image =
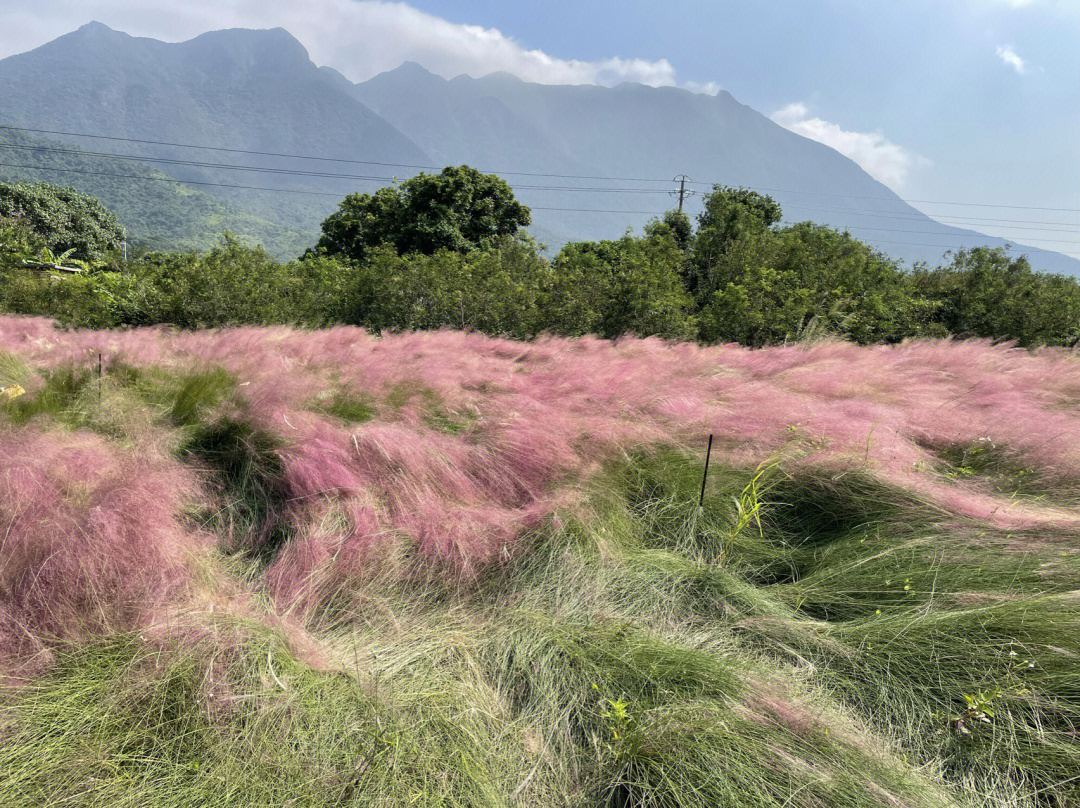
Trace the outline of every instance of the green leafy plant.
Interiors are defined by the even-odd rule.
[[[0,182],[0,217],[18,218],[44,241],[49,256],[64,255],[91,262],[108,260],[119,250],[123,234],[118,218],[97,199],[72,189],[41,183],[21,183],[11,184]]]
[[[963,735],[971,735],[973,723],[991,724],[995,714],[993,704],[1000,694],[1000,689],[995,687],[989,690],[980,690],[973,694],[964,694],[966,709],[958,716],[954,717],[956,730]]]
[[[604,723],[606,731],[611,743],[618,743],[623,737],[632,720],[629,708],[629,704],[623,698],[618,699],[602,698],[599,707],[599,714]]]

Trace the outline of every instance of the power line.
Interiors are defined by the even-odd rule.
[[[210,168],[303,177],[370,182],[391,182],[397,178],[392,177],[309,171],[161,158],[152,158],[136,155],[95,152],[80,149],[0,143],[0,147],[26,151],[68,154],[82,156],[203,168]],[[818,207],[789,202],[786,207],[806,210],[844,212],[879,218],[895,218],[903,220],[930,216],[916,211],[898,211],[887,215],[885,211],[842,208]],[[517,189],[547,192],[647,193],[661,193],[663,189],[614,188],[563,186],[517,185]],[[328,192],[306,191],[295,189],[274,189],[234,184],[188,180],[189,184],[235,189],[246,188],[256,190],[279,190],[283,192],[335,195]],[[696,195],[696,191],[685,189],[686,185],[694,182],[684,175],[675,178],[680,184],[679,189],[667,193],[678,197],[680,212],[685,198]],[[953,219],[970,218],[974,222],[995,222],[1019,224],[1018,220],[982,220],[970,217],[949,216]],[[1040,230],[1035,227],[1014,227],[1023,230]],[[1076,230],[1059,230],[1050,232],[1080,232]],[[1062,241],[1053,239],[1039,239],[1043,241]],[[1063,222],[1046,224],[1069,224]]]
[[[871,227],[865,227],[861,226],[856,229],[878,232],[894,232],[918,234],[933,235],[948,238],[966,239],[976,237],[987,238],[986,234],[951,234],[934,231]],[[1038,237],[1036,240],[1045,242],[1071,244],[1080,244],[1080,240],[1067,240]],[[1000,238],[1002,237],[991,236],[991,238]]]
[[[188,167],[251,171],[261,173],[294,175],[324,178],[372,181],[394,181],[394,177],[343,174],[257,166],[247,166],[170,158],[158,158],[139,155],[89,151],[84,149],[27,145],[8,143],[0,143],[0,148],[23,151],[53,153],[137,162],[156,163]]]
[[[73,132],[49,129],[0,125],[0,130],[4,130],[117,141],[177,148],[199,149],[229,153],[352,164],[440,171],[440,166],[399,163],[242,149],[235,148]],[[757,190],[771,193],[804,194],[854,199],[873,199],[889,202],[899,201],[910,204],[927,204],[1080,213],[1080,209],[939,200],[924,200],[867,195],[859,195],[830,192],[758,187]],[[625,177],[483,169],[487,172],[515,176],[525,176],[602,181],[666,183],[671,181],[657,178]],[[688,184],[711,187],[724,184],[720,182],[688,181]]]
[[[933,217],[917,211],[907,212],[889,212],[874,208],[862,209],[813,206],[802,204],[784,204],[785,210],[791,208],[824,212],[833,212],[850,213],[868,217],[920,221],[924,219],[943,223],[947,221],[986,224],[1007,224],[1011,226],[1028,225],[1059,225],[1070,229],[1056,232],[1075,232],[1072,228],[1080,228],[1080,222],[1053,222],[1022,219],[1009,219],[978,217],[968,217],[953,215],[938,217]],[[1017,227],[1017,229],[1040,229],[1028,227]]]
[[[393,181],[393,177],[316,172],[159,158],[89,151],[78,149],[0,143],[0,148],[9,148],[27,151],[70,154],[89,157],[212,168],[330,179],[345,179],[374,182]],[[192,180],[184,180],[168,177],[152,177],[66,168],[21,165],[0,163],[4,167],[111,177],[122,179],[162,182],[234,189],[340,197],[339,193]],[[611,188],[571,186],[519,186],[521,190],[573,192],[630,193],[661,193],[663,189]],[[660,215],[649,211],[534,206],[537,210],[648,215]],[[968,235],[955,235],[926,231],[865,227],[860,228],[877,232],[901,232],[934,235],[947,238],[968,238]],[[680,207],[685,197],[697,192],[686,190],[685,185],[694,182],[682,174],[675,179],[680,182],[679,195]],[[947,247],[943,245],[878,240],[882,243],[906,244],[917,246]],[[1080,242],[1061,239],[1039,238],[1044,242],[1071,244]],[[896,212],[895,218],[910,217],[918,213]],[[1052,253],[1058,251],[1029,247],[1031,251]],[[790,206],[809,210],[815,208],[795,204]],[[855,214],[874,215],[860,210],[850,210]],[[0,129],[15,129],[0,125]]]
[[[139,155],[87,151],[81,149],[0,143],[0,148],[34,152],[54,153],[97,158],[201,168],[207,168],[324,179],[376,182],[394,182],[396,177],[325,172],[198,161],[150,157]],[[663,189],[625,188],[588,186],[520,185],[516,188],[524,190],[570,192],[627,193],[668,193]]]
[[[844,194],[830,192],[756,187],[755,190],[771,193],[780,193],[803,194],[854,199],[868,199],[893,202],[898,201],[910,204],[931,204],[1028,210],[1059,212],[1080,213],[1080,209],[986,203],[937,200],[929,200],[911,199],[899,197],[888,197],[864,195]],[[717,183],[694,183],[696,184],[715,185]]]
[[[151,177],[147,176],[93,171],[79,169],[0,163],[0,167],[101,176],[120,179],[231,188],[266,192],[316,195],[342,198],[340,193],[313,191],[235,184],[228,184],[197,181],[187,181],[169,177]],[[549,207],[529,206],[535,210],[598,213],[610,214],[615,213],[646,215],[660,215],[660,211],[621,210],[609,209]],[[920,242],[875,239],[873,244],[887,244],[930,247],[936,247],[949,250],[957,249],[958,245],[929,244]],[[1023,252],[1042,252],[1079,257],[1077,254],[1054,250],[1045,250],[1034,247],[1025,247]],[[1021,249],[1017,247],[1011,247],[1014,252]],[[948,237],[948,234],[934,234]]]
[[[372,161],[355,159],[274,152],[153,140],[70,132],[55,130],[0,125],[0,130],[5,130],[85,138],[99,139],[178,148],[198,149],[250,155],[353,164],[441,171],[443,167],[438,166]],[[635,182],[662,182],[666,184],[669,181],[647,178],[595,176],[558,173],[511,171],[485,169],[485,173],[491,173],[520,176]]]
[[[236,184],[213,183],[204,181],[184,180],[168,177],[153,177],[76,169],[0,163],[0,167],[64,173],[70,173],[126,179],[139,180],[187,185],[194,185],[274,192],[328,196],[342,198],[340,193],[265,187]]]
[[[234,184],[226,184],[184,180],[168,177],[156,177],[84,170],[80,169],[49,167],[4,163],[0,162],[0,167],[66,173],[72,173],[123,179],[170,183],[188,185],[202,185],[269,192],[316,195],[327,196],[342,199],[342,194],[338,193]],[[529,206],[533,210],[603,213],[618,213],[648,215],[660,215],[663,211],[620,210],[608,209]]]
[[[609,213],[628,214],[636,214],[654,216],[658,216],[663,215],[664,211],[621,210],[609,209],[581,208],[553,207],[546,207],[529,205],[530,210],[560,211],[573,212]]]
[[[918,242],[878,239],[875,238],[870,246],[875,246],[879,244],[888,244],[939,248],[952,251],[960,249],[964,249],[964,245],[948,245]],[[1020,252],[1021,255],[1029,253],[1047,253],[1057,255],[1062,255],[1074,258],[1080,258],[1080,253],[1076,253],[1056,250],[1048,250],[1035,247],[1024,247],[1023,249],[1013,246],[1010,249],[1014,252]]]

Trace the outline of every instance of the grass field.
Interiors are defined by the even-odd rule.
[[[371,337],[358,329],[65,332],[40,319],[0,317],[0,672],[0,805],[7,806],[668,806],[1080,806],[1080,359],[1065,351],[1025,351],[978,342],[929,342],[868,348],[836,343],[762,350],[665,344],[654,340],[513,342],[454,332]],[[712,462],[699,508],[706,435],[714,435]]]

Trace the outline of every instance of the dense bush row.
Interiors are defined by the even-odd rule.
[[[550,259],[516,227],[527,220],[527,211],[511,201],[505,185],[465,169],[448,169],[444,186],[425,179],[421,219],[410,213],[409,182],[374,196],[354,195],[324,226],[327,236],[302,258],[284,263],[229,236],[207,253],[149,253],[121,265],[113,256],[100,270],[69,278],[31,272],[21,262],[49,241],[22,216],[0,220],[0,307],[10,312],[47,315],[71,325],[102,327],[170,323],[184,328],[281,323],[315,326],[349,322],[380,331],[453,327],[524,339],[542,332],[572,336],[594,333],[607,338],[630,334],[759,346],[833,335],[863,343],[894,342],[908,337],[956,335],[1014,339],[1021,344],[1073,345],[1080,337],[1080,283],[1071,278],[1033,272],[1025,258],[1012,259],[1002,250],[979,248],[956,253],[947,266],[909,271],[851,235],[810,223],[781,226],[781,209],[772,199],[751,191],[715,188],[696,224],[674,212],[648,225],[642,235],[627,235],[616,241],[570,243]],[[430,212],[446,210],[443,220]]]

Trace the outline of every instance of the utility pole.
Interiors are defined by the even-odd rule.
[[[675,177],[673,181],[679,183],[679,189],[668,193],[678,199],[678,210],[681,214],[683,211],[684,200],[688,198],[696,195],[696,191],[686,189],[686,184],[693,181],[687,175],[683,174]]]

